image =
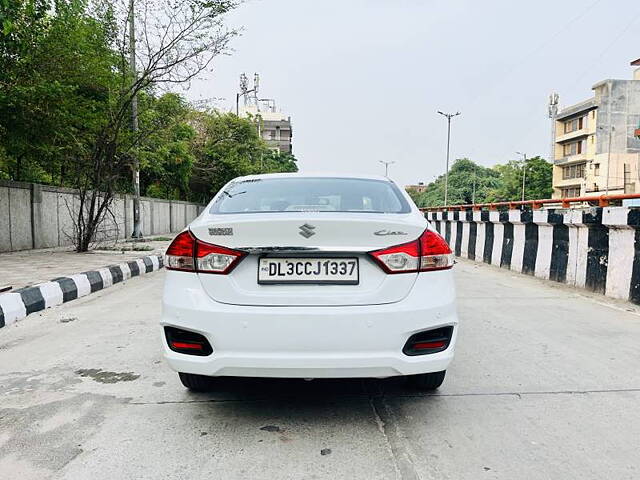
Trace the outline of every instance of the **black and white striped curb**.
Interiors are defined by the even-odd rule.
[[[445,238],[456,255],[519,272],[572,285],[612,297],[640,303],[640,209],[631,207],[607,207],[578,210],[547,210],[471,211],[427,212],[426,216]]]
[[[111,266],[66,277],[56,278],[48,282],[15,290],[8,293],[0,294],[0,328],[13,323],[32,313],[82,297],[111,286],[135,276],[141,275],[163,268],[163,256],[153,255]]]

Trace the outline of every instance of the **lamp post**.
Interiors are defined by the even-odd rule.
[[[389,162],[381,161],[381,160],[378,162],[384,165],[385,165],[385,177],[388,177],[388,169],[389,165],[395,164],[395,161],[387,161]]]
[[[441,111],[436,112],[442,115],[447,118],[448,125],[447,132],[447,149],[446,160],[445,183],[445,187],[444,204],[447,205],[448,201],[448,173],[449,169],[450,147],[450,143],[451,121],[452,118],[461,114],[460,112],[452,113],[445,113]]]
[[[525,193],[526,177],[527,157],[526,153],[516,152],[518,155],[522,155],[523,157],[523,166],[522,187],[522,191],[521,200],[524,201],[525,199]]]

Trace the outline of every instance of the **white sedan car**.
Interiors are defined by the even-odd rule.
[[[199,217],[174,239],[166,253],[166,282],[164,287],[162,320],[164,354],[170,366],[178,372],[183,385],[193,390],[210,390],[215,376],[315,378],[338,378],[408,376],[415,386],[429,391],[440,387],[453,356],[458,324],[452,267],[454,258],[445,240],[433,230],[407,194],[385,177],[273,174],[240,177],[225,185]]]

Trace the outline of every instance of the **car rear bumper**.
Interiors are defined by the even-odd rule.
[[[170,366],[180,372],[216,376],[282,377],[315,378],[380,377],[417,374],[445,370],[453,358],[457,331],[457,319],[454,288],[451,270],[420,275],[410,294],[400,302],[380,305],[331,307],[327,306],[307,307],[241,306],[216,303],[203,290],[195,275],[181,272],[167,272],[161,324],[196,332],[206,336],[213,348],[213,353],[206,357],[183,354],[170,350],[163,335],[164,354]],[[401,351],[408,337],[418,332],[449,325],[454,326],[453,335],[449,347],[443,352],[409,357]]]

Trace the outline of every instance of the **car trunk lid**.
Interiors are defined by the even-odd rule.
[[[201,216],[190,228],[195,237],[208,243],[248,252],[247,256],[227,275],[198,273],[201,283],[206,292],[216,301],[229,304],[288,306],[316,305],[339,306],[392,303],[399,301],[409,293],[415,281],[416,273],[393,275],[385,273],[366,252],[411,241],[419,237],[426,227],[424,219],[413,214],[302,212],[281,213],[264,213],[208,215]],[[309,259],[354,258],[358,260],[358,283],[349,285],[321,284],[258,284],[258,271],[260,259],[266,257],[302,257]]]

